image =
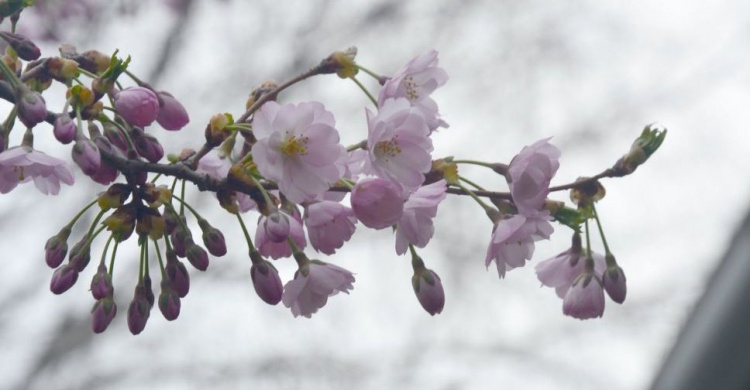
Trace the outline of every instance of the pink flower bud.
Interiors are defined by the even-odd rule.
[[[257,256],[261,260],[254,261],[250,271],[252,280],[256,293],[262,300],[270,305],[276,305],[281,301],[283,289],[281,281],[276,268],[269,262],[260,258],[260,255],[256,250]]]
[[[156,120],[164,129],[172,131],[180,130],[183,127],[189,123],[189,116],[185,109],[177,99],[167,92],[162,91],[157,93],[160,105],[160,108],[158,116]]]
[[[123,152],[127,151],[128,145],[127,141],[125,137],[122,133],[120,129],[118,129],[116,125],[109,123],[103,123],[103,135],[108,139],[110,143],[118,148]]]
[[[404,200],[402,197],[402,190],[395,184],[387,180],[376,178],[368,178],[360,181],[355,185],[351,192],[351,205],[355,215],[365,226],[375,229],[381,229],[392,226],[398,222],[403,212],[404,206]]]
[[[92,309],[92,321],[91,323],[93,332],[98,334],[104,332],[116,315],[117,311],[117,305],[111,297],[98,300]]]
[[[75,244],[70,251],[69,256],[69,265],[75,268],[79,272],[83,271],[90,261],[90,245],[88,242],[88,236],[83,236],[80,241]]]
[[[41,51],[32,41],[20,34],[7,32],[0,32],[0,36],[11,46],[20,59],[27,61],[33,61],[38,59],[41,55]]]
[[[119,171],[118,171],[112,166],[105,162],[101,162],[99,168],[95,174],[91,176],[91,179],[96,182],[103,185],[108,185],[112,183],[116,180],[119,175]]]
[[[45,102],[41,94],[32,91],[25,87],[21,87],[17,97],[16,104],[18,117],[26,127],[31,128],[45,120],[47,115],[46,106]]]
[[[69,264],[59,268],[54,272],[50,282],[50,289],[54,294],[58,295],[63,293],[69,289],[74,285],[77,280],[78,276],[78,271],[74,270],[76,269]]]
[[[617,303],[622,304],[625,300],[627,291],[626,278],[622,268],[615,264],[613,264],[604,271],[602,278],[602,282],[605,290],[611,299]]]
[[[193,244],[191,233],[178,226],[171,235],[171,241],[175,254],[180,257],[184,258],[186,255],[186,251],[188,246]]]
[[[150,310],[151,306],[148,301],[142,286],[137,286],[134,297],[129,306],[127,320],[129,330],[134,335],[141,333],[145,327],[150,314]]]
[[[588,272],[584,271],[577,279],[572,286],[567,292],[563,301],[563,313],[568,316],[583,320],[593,318],[602,317],[605,305],[604,296],[601,283],[598,277],[594,275],[591,271]]]
[[[56,139],[63,144],[68,144],[72,142],[75,138],[77,130],[75,122],[68,116],[64,114],[58,116],[55,120],[53,127],[53,133]]]
[[[197,269],[201,271],[205,271],[209,265],[209,261],[208,256],[205,250],[196,244],[191,244],[186,249],[186,256],[189,262]]]
[[[204,220],[200,220],[199,224],[203,232],[202,236],[203,242],[207,249],[213,256],[220,257],[225,255],[227,251],[225,239],[221,231],[213,227]]]
[[[113,287],[111,277],[103,263],[99,265],[97,272],[92,279],[91,286],[91,292],[94,298],[98,300],[106,298],[111,298],[113,295]]]
[[[56,268],[63,262],[68,250],[67,240],[71,230],[67,228],[63,228],[60,233],[50,238],[45,245],[45,261],[50,268]]]
[[[188,271],[184,264],[178,260],[173,252],[167,251],[167,263],[165,270],[171,286],[180,297],[183,298],[188,294],[190,285],[190,280]]]
[[[119,115],[129,123],[136,126],[145,127],[149,125],[156,120],[159,113],[159,102],[156,94],[147,88],[139,87],[130,87],[121,91],[115,95],[114,102],[115,108]]]
[[[156,163],[164,156],[164,152],[163,148],[155,137],[147,134],[143,134],[134,137],[134,143],[137,153],[142,157],[152,163]]]
[[[175,290],[171,288],[169,280],[162,280],[161,286],[162,290],[159,297],[158,304],[159,308],[165,319],[169,321],[176,319],[179,315],[181,306],[179,294]]]
[[[286,241],[286,240],[290,233],[290,224],[288,216],[284,213],[274,209],[267,217],[261,219],[262,228],[265,229],[266,236],[271,242],[278,243]]]
[[[72,157],[75,163],[80,167],[84,174],[91,176],[97,173],[101,164],[101,158],[100,153],[96,145],[91,140],[84,138],[79,138],[72,149]]]
[[[444,292],[440,278],[434,271],[424,268],[419,271],[416,271],[412,278],[412,285],[420,305],[432,316],[436,314],[440,314],[444,308],[445,298]]]

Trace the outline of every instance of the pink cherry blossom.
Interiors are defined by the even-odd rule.
[[[39,191],[47,195],[58,195],[61,182],[71,186],[74,181],[73,173],[67,163],[26,146],[18,146],[0,152],[0,193],[7,193],[14,189],[19,183],[26,182],[33,179],[35,185]]]
[[[265,257],[270,257],[273,259],[278,259],[284,257],[288,257],[292,255],[292,251],[290,246],[286,240],[279,242],[272,241],[263,227],[267,217],[263,216],[259,221],[255,236],[255,243],[259,252]],[[303,249],[306,245],[306,240],[301,218],[297,212],[292,216],[288,215],[284,210],[279,211],[288,218],[289,226],[289,236],[299,249]]]
[[[353,288],[354,276],[350,271],[329,263],[313,260],[300,268],[295,274],[295,278],[285,284],[282,299],[283,304],[290,309],[295,317],[302,316],[309,318],[327,303],[328,297],[335,295],[340,292],[348,293]]]
[[[563,301],[563,314],[569,316],[582,320],[594,318],[602,317],[604,311],[605,301],[601,281],[597,276],[590,272],[585,272],[576,279],[573,285],[567,292]]]
[[[312,200],[339,180],[342,174],[338,161],[345,150],[339,143],[339,136],[336,130],[334,117],[318,102],[280,105],[272,101],[264,104],[255,115],[253,122],[253,131],[257,141],[251,150],[254,161],[263,177],[278,183],[280,191],[291,201],[297,203]]]
[[[149,125],[155,121],[159,113],[159,101],[156,94],[149,89],[137,86],[127,88],[117,93],[114,98],[114,106],[119,115],[129,123],[136,126],[145,127]]]
[[[552,225],[548,222],[551,218],[546,211],[536,217],[530,218],[519,214],[500,221],[495,225],[486,257],[487,268],[494,259],[499,277],[504,279],[505,271],[524,266],[526,261],[532,257],[534,250],[534,241],[541,238],[548,239],[553,231]]]
[[[180,102],[167,92],[161,91],[157,93],[157,95],[159,102],[159,112],[156,121],[166,130],[175,131],[179,130],[189,123],[189,117],[187,112]]]
[[[564,298],[575,280],[584,272],[586,260],[585,254],[580,250],[575,250],[571,248],[549,259],[539,262],[535,268],[536,273],[538,278],[543,285],[548,287],[555,288],[557,294],[560,299]],[[599,274],[606,268],[604,256],[596,253],[592,253],[592,257],[594,261],[594,273]]]
[[[318,251],[329,255],[334,254],[336,250],[342,247],[344,243],[350,239],[354,232],[357,220],[352,209],[346,207],[337,202],[329,201],[320,201],[309,204],[305,209],[304,221],[312,247]]]
[[[549,184],[559,167],[560,150],[548,142],[549,138],[538,141],[530,146],[524,147],[518,155],[514,157],[509,166],[508,173],[510,191],[515,205],[520,213],[529,216],[534,216],[543,206],[549,191]]]
[[[434,232],[433,219],[436,215],[439,203],[445,198],[445,194],[447,189],[445,180],[439,181],[422,187],[412,194],[404,204],[404,210],[397,224],[396,235],[396,252],[400,255],[406,253],[409,243],[423,249],[432,237]]]
[[[358,182],[352,189],[350,198],[352,209],[357,219],[362,222],[365,226],[375,229],[381,229],[392,226],[398,222],[403,212],[404,204],[401,189],[395,184],[389,181],[378,178],[366,178]]]
[[[434,130],[438,127],[447,127],[446,123],[440,119],[437,105],[430,96],[436,89],[445,84],[448,78],[447,73],[441,68],[437,67],[438,61],[438,52],[433,50],[411,60],[383,85],[378,98],[378,105],[382,107],[386,100],[392,98],[405,98],[423,114],[428,123],[430,130]]]
[[[429,137],[430,131],[421,112],[411,107],[408,100],[404,98],[386,100],[376,115],[367,110],[368,130],[367,148],[369,152],[365,168],[368,173],[372,173],[381,178],[389,180],[403,188],[404,192],[408,194],[417,190],[424,181],[424,174],[431,169],[432,158],[430,153],[433,149],[432,141]]]

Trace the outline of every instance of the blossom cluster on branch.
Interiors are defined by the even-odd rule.
[[[211,258],[228,254],[224,235],[186,201],[187,183],[214,193],[221,207],[235,216],[247,242],[251,281],[258,296],[272,306],[281,302],[296,316],[311,317],[339,292],[350,293],[356,280],[352,272],[329,262],[307,258],[306,249],[330,256],[350,241],[359,223],[370,229],[393,229],[395,254],[410,253],[416,299],[431,316],[442,312],[446,297],[440,277],[416,252],[430,243],[438,208],[448,194],[466,195],[483,208],[493,225],[484,262],[488,268],[493,262],[500,278],[532,259],[536,240],[552,238],[554,222],[572,229],[572,248],[535,266],[541,284],[554,288],[563,302],[563,314],[582,319],[602,317],[606,295],[619,304],[626,296],[626,276],[608,246],[595,205],[605,194],[600,178],[628,176],[654,153],[667,133],[648,125],[623,157],[602,173],[561,186],[549,187],[559,167],[560,150],[546,138],[524,147],[507,164],[434,156],[432,140],[448,127],[432,94],[449,80],[446,71],[439,67],[436,50],[417,56],[391,76],[382,76],[355,62],[356,48],[333,53],[309,70],[284,83],[266,82],[250,93],[245,111],[238,116],[221,112],[207,120],[204,145],[167,155],[158,139],[159,129],[178,131],[190,123],[189,115],[176,97],[153,88],[128,70],[130,59],[91,50],[80,53],[72,46],[62,45],[59,56],[43,57],[34,42],[14,32],[25,1],[1,1],[0,15],[12,19],[11,32],[0,32],[6,44],[0,67],[0,97],[13,104],[0,132],[0,191],[4,194],[31,180],[43,194],[59,194],[62,184],[73,185],[75,175],[70,164],[34,149],[34,130],[42,121],[53,125],[53,136],[63,145],[71,144],[71,159],[82,173],[106,188],[45,244],[46,262],[54,270],[49,287],[57,295],[72,288],[91,260],[91,244],[101,235],[106,241],[89,288],[95,300],[92,312],[92,331],[105,331],[117,313],[112,280],[118,245],[134,236],[141,250],[138,277],[127,313],[127,324],[133,335],[143,331],[155,303],[168,321],[180,314],[180,303],[190,290],[190,275],[184,261],[199,271],[207,270]],[[279,93],[310,77],[330,74],[353,81],[373,104],[362,119],[368,130],[362,141],[350,146],[342,146],[334,115],[319,102],[280,102]],[[509,192],[490,191],[459,173],[460,164],[480,165],[500,174],[508,184]],[[43,95],[54,81],[66,85],[65,103],[60,113],[49,112]],[[82,215],[98,208],[96,216],[78,241],[69,249],[70,234]],[[283,283],[273,262],[293,257],[298,267],[293,279]],[[357,79],[361,73],[376,79],[382,87],[375,96]],[[574,208],[548,198],[550,192],[569,190]],[[591,250],[590,230],[601,234],[605,254]],[[160,296],[153,293],[150,266],[159,266]],[[25,130],[20,144],[11,146],[9,137],[17,123]],[[253,237],[244,220],[259,214]],[[190,218],[201,228],[199,241],[187,223]]]

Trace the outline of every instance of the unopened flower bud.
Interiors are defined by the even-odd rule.
[[[79,272],[83,271],[90,261],[90,247],[89,236],[85,235],[71,249],[69,255],[69,264],[73,267]]]
[[[134,297],[129,306],[127,320],[129,330],[134,335],[141,333],[145,327],[150,314],[151,305],[149,304],[144,287],[142,285],[138,285],[135,290]]]
[[[91,323],[93,332],[98,334],[104,332],[116,315],[117,311],[117,307],[115,301],[110,297],[104,298],[97,301],[92,309],[92,321]]]
[[[16,94],[16,100],[17,114],[19,119],[27,128],[32,128],[46,119],[47,114],[46,105],[42,95],[37,92],[32,91],[24,86],[20,86]]]
[[[186,257],[191,264],[197,269],[201,271],[205,271],[209,265],[209,261],[208,256],[205,250],[199,246],[193,243],[193,244],[188,246],[185,253]]]
[[[423,267],[420,269],[416,270],[412,278],[412,285],[420,305],[432,316],[441,313],[444,307],[445,301],[445,297],[443,287],[439,276],[433,271]]]
[[[108,69],[110,65],[111,57],[105,54],[95,50],[90,50],[81,54],[80,57],[82,57],[79,61],[80,66],[84,69],[95,74],[99,74],[103,72]]]
[[[667,133],[666,129],[661,131],[652,127],[652,125],[648,125],[644,129],[639,137],[633,143],[629,152],[618,160],[612,169],[616,176],[625,176],[635,171],[637,167],[646,162],[649,157],[659,148],[665,138]]]
[[[171,321],[177,318],[180,313],[180,297],[176,291],[172,288],[168,279],[166,279],[161,281],[161,292],[159,296],[158,303],[159,308],[165,319]]]
[[[111,144],[115,146],[124,152],[128,150],[128,144],[126,139],[119,128],[115,125],[111,123],[107,122],[103,124],[103,135],[109,140]]]
[[[273,209],[267,217],[263,219],[263,224],[262,228],[266,230],[266,237],[271,241],[277,243],[285,241],[289,237],[290,231],[290,226],[288,216],[277,209]]]
[[[225,239],[221,231],[211,226],[205,219],[198,220],[198,223],[203,233],[202,236],[203,242],[207,249],[213,256],[220,257],[225,255],[227,251]]]
[[[66,114],[58,115],[55,121],[53,127],[53,133],[56,139],[63,144],[68,144],[74,140],[76,135],[77,129],[75,122]]]
[[[165,225],[166,233],[171,235],[174,231],[179,225],[179,217],[171,207],[165,207],[162,213],[162,215],[165,221]]]
[[[90,140],[84,137],[80,137],[76,142],[72,149],[72,157],[75,163],[80,167],[84,174],[91,176],[98,172],[101,162],[101,156],[97,146]]]
[[[59,233],[48,240],[45,245],[45,261],[50,268],[57,268],[62,262],[67,254],[68,248],[67,241],[71,232],[70,228],[66,226]]]
[[[159,113],[156,120],[165,130],[175,131],[179,130],[189,123],[189,116],[182,104],[169,93],[162,91],[157,93],[160,106]]]
[[[617,303],[622,304],[626,297],[627,292],[626,277],[621,267],[617,264],[613,255],[608,253],[605,257],[607,267],[603,273],[602,278],[602,283],[605,290],[611,299]]]
[[[149,125],[155,121],[159,113],[159,102],[155,93],[147,88],[137,86],[127,88],[116,94],[114,98],[114,105],[119,115],[129,123],[136,126],[145,127]]]
[[[140,156],[152,163],[158,162],[164,155],[164,150],[156,138],[148,134],[144,133],[134,137],[134,145],[137,152]]]
[[[174,251],[177,256],[185,258],[186,252],[188,246],[193,244],[192,236],[189,230],[187,230],[181,226],[178,226],[173,232],[170,237],[173,247]]]
[[[19,34],[7,32],[0,32],[0,35],[16,53],[18,57],[26,61],[33,61],[38,59],[41,55],[40,49],[29,39]]]
[[[65,83],[70,80],[79,75],[79,71],[78,64],[74,61],[69,59],[57,57],[51,57],[47,63],[47,70],[52,77],[58,81]]]
[[[259,253],[256,251],[254,252],[259,259],[254,261],[251,267],[251,279],[257,295],[265,302],[271,305],[276,305],[281,301],[283,290],[282,284],[276,268],[269,262],[261,258]],[[251,251],[251,258],[254,256]]]
[[[98,266],[97,272],[92,279],[90,289],[91,287],[91,292],[94,298],[98,300],[109,297],[110,298],[112,297],[114,291],[111,277],[107,270],[106,266],[103,263]]]
[[[77,280],[78,276],[78,272],[72,265],[68,264],[59,268],[54,272],[50,282],[50,289],[54,294],[58,295],[63,293],[69,289],[74,285]]]
[[[403,213],[404,203],[402,196],[402,190],[395,184],[387,180],[376,178],[367,178],[359,181],[352,189],[350,199],[352,208],[358,220],[362,222],[365,226],[375,229],[381,229],[392,226],[397,223]]]
[[[166,274],[169,279],[171,287],[175,290],[180,297],[183,298],[188,294],[190,285],[190,280],[188,271],[184,264],[177,259],[176,254],[172,251],[168,250],[166,254],[167,262],[165,269]]]

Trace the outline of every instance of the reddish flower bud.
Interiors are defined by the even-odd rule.
[[[111,297],[98,300],[92,308],[92,319],[91,323],[93,332],[98,334],[106,330],[109,325],[116,315],[117,311],[117,305]]]
[[[193,244],[192,236],[190,231],[178,226],[173,232],[170,236],[174,251],[177,256],[184,258],[186,255],[186,251],[188,246]]]
[[[97,146],[89,139],[81,137],[76,142],[72,150],[72,158],[76,164],[80,167],[84,174],[91,176],[97,173],[101,164],[101,156]]]
[[[186,256],[189,262],[197,269],[201,271],[205,271],[209,265],[209,261],[208,256],[205,250],[199,246],[193,243],[186,248]]]
[[[78,276],[78,271],[73,267],[69,264],[68,264],[59,268],[54,272],[50,282],[50,289],[54,294],[58,295],[63,293],[69,289],[74,285],[77,280]]]
[[[203,233],[202,238],[203,242],[207,249],[213,256],[220,257],[225,255],[227,251],[225,240],[223,234],[217,229],[211,226],[206,220],[203,219],[199,221],[199,225]]]
[[[141,333],[145,327],[150,314],[151,305],[149,304],[143,285],[136,286],[134,297],[129,306],[127,320],[129,330],[134,335]]]
[[[127,151],[128,145],[127,141],[121,130],[115,125],[108,122],[103,124],[103,135],[109,140],[111,144],[115,146],[124,152]]]
[[[189,116],[185,109],[178,100],[177,100],[169,93],[162,91],[157,93],[159,101],[160,108],[158,116],[156,120],[164,129],[172,131],[180,130],[183,127],[189,123]]]
[[[132,125],[143,127],[150,125],[157,117],[159,113],[159,102],[155,93],[147,88],[141,87],[130,87],[121,91],[115,95],[114,102],[115,108],[120,116]]]
[[[29,39],[19,34],[7,32],[0,32],[0,36],[11,46],[18,56],[20,58],[26,61],[33,61],[38,59],[41,55],[40,49]]]
[[[179,225],[179,216],[174,212],[172,208],[166,206],[163,211],[162,215],[165,221],[165,228],[167,233],[171,235]]]
[[[169,321],[176,319],[180,313],[180,295],[172,288],[168,279],[161,281],[161,286],[162,290],[160,294],[158,302],[159,308],[165,318]]]
[[[412,285],[420,305],[432,316],[441,313],[444,307],[445,299],[444,292],[440,278],[434,271],[424,268],[419,271],[416,271],[412,278]]]
[[[163,148],[155,137],[144,133],[139,134],[134,131],[134,145],[137,152],[140,156],[152,163],[156,163],[164,156],[164,152]]]
[[[112,298],[114,290],[113,287],[111,277],[107,271],[106,267],[103,263],[98,266],[97,272],[92,279],[91,284],[91,293],[95,299],[100,300],[106,298]]]
[[[74,245],[70,251],[69,256],[69,265],[75,268],[79,272],[83,271],[90,261],[90,244],[88,241],[89,236],[86,235],[81,238],[81,240]]]
[[[63,144],[68,144],[74,140],[77,130],[76,124],[68,115],[62,114],[57,117],[54,123],[53,128],[53,133],[56,139]]]
[[[47,115],[46,104],[41,94],[32,91],[23,85],[18,90],[16,94],[16,104],[18,117],[26,127],[31,128],[45,120]]]
[[[281,212],[277,209],[273,209],[267,217],[262,219],[263,223],[262,229],[265,229],[266,237],[271,241],[276,243],[285,242],[290,233],[290,223],[287,215]]]
[[[190,282],[189,274],[184,264],[178,260],[174,252],[168,250],[166,254],[167,259],[167,263],[165,270],[171,286],[181,298],[185,297],[189,292]]]
[[[59,233],[48,240],[45,245],[45,261],[50,268],[56,268],[63,262],[68,250],[67,240],[71,232],[70,228],[64,227]]]
[[[255,251],[256,256],[259,260],[253,261],[250,272],[253,285],[257,295],[265,302],[271,305],[276,305],[281,301],[283,290],[282,284],[276,268],[269,262],[261,258],[259,253]],[[253,257],[253,253],[251,253],[251,258]]]
[[[616,264],[611,264],[604,272],[602,276],[602,283],[605,290],[611,299],[617,303],[622,304],[626,297],[627,292],[626,277],[621,267]]]

